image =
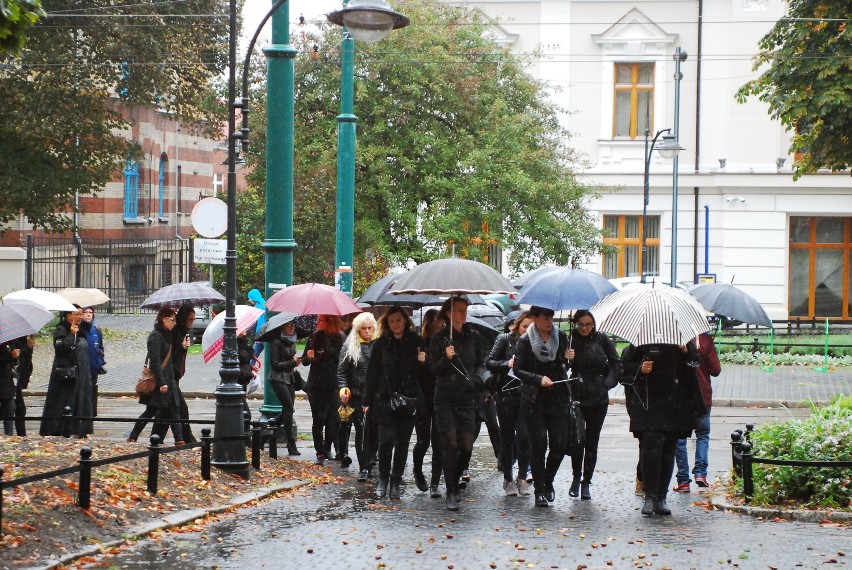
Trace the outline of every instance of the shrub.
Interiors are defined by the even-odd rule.
[[[839,396],[827,406],[812,409],[812,415],[803,420],[793,419],[780,423],[766,424],[759,427],[752,433],[753,452],[756,457],[802,461],[852,461],[852,396]],[[849,468],[827,468],[797,467],[753,464],[754,484],[753,503],[757,505],[783,504],[792,500],[809,506],[852,509],[852,479]]]

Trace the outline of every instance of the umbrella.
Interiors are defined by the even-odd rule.
[[[267,300],[266,307],[268,311],[292,312],[300,315],[313,314],[344,315],[362,312],[360,308],[345,294],[332,286],[315,283],[306,283],[298,285],[290,286],[278,291]]]
[[[467,316],[466,322],[471,325],[484,336],[487,342],[493,344],[500,332],[485,321],[479,318],[471,316]],[[418,330],[421,328],[422,320],[422,315],[415,313],[412,316],[412,320],[415,326]]]
[[[513,293],[515,289],[511,282],[492,267],[476,261],[453,257],[430,261],[416,266],[393,285],[390,291],[393,294],[414,294],[455,295],[498,293]]]
[[[206,364],[215,357],[222,349],[224,345],[224,328],[226,313],[225,310],[214,317],[214,318],[207,327],[202,338],[202,343],[203,357]],[[252,327],[263,313],[261,309],[247,305],[236,305],[235,309],[236,325],[236,334],[238,335]]]
[[[387,275],[372,285],[358,298],[357,303],[378,306],[387,306],[396,305],[417,308],[433,305],[440,305],[447,299],[448,295],[418,294],[393,294],[389,292],[390,288],[408,272]],[[470,305],[487,303],[480,295],[472,294],[467,296]]]
[[[582,309],[587,309],[608,295],[617,291],[616,287],[611,284],[606,278],[596,273],[577,268],[559,267],[543,272],[529,280],[521,289],[518,303],[548,308],[556,311]]]
[[[96,306],[109,302],[111,298],[98,288],[66,288],[58,291],[58,294],[73,303],[80,305],[81,307]]]
[[[35,303],[50,311],[76,311],[77,309],[70,301],[56,293],[36,288],[30,288],[13,292],[6,295],[3,300],[11,303],[21,301],[26,301]]]
[[[710,327],[702,309],[685,291],[663,286],[648,286],[638,285],[612,293],[589,309],[595,317],[598,330],[616,335],[637,346],[649,344],[666,344],[683,345],[701,333],[709,331]]]
[[[279,336],[279,328],[290,322],[294,322],[300,315],[290,312],[282,312],[272,317],[258,329],[255,338],[255,342],[270,342]]]
[[[41,305],[24,300],[19,300],[8,303],[4,299],[0,303],[0,343],[37,333],[42,328],[55,316]]]
[[[210,286],[209,282],[189,282],[187,283],[177,283],[163,287],[144,300],[139,308],[157,309],[168,307],[178,307],[184,304],[196,306],[207,305],[225,301],[224,296]]]
[[[733,319],[748,323],[760,325],[771,328],[772,324],[768,314],[755,298],[741,290],[731,284],[719,283],[706,283],[696,285],[688,289],[688,292],[698,300],[706,310]]]
[[[561,268],[560,266],[543,266],[534,270],[528,271],[515,278],[512,282],[516,289],[520,289],[532,279],[550,271]]]

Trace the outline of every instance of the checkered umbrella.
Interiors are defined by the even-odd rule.
[[[160,289],[147,298],[139,308],[158,309],[166,307],[176,308],[185,304],[195,306],[208,305],[225,301],[224,296],[214,289],[206,282],[190,282],[188,283],[178,283],[166,286]]]
[[[613,293],[591,307],[590,311],[594,315],[598,330],[616,335],[636,346],[651,344],[664,344],[683,345],[703,332],[709,331],[710,327],[703,310],[694,298],[684,291],[656,284],[658,285],[638,285]]]
[[[203,357],[206,364],[210,361],[224,348],[224,328],[226,312],[224,311],[215,316],[206,328],[202,338],[202,343]],[[237,335],[253,327],[264,311],[258,308],[248,305],[235,305],[235,311]]]
[[[0,300],[0,343],[37,333],[55,316],[41,305],[32,302],[20,300],[12,303]]]

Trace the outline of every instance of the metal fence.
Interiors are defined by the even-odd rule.
[[[135,313],[143,300],[161,287],[179,282],[191,280],[192,241],[176,239],[116,239],[57,237],[37,237],[30,234],[27,238],[26,286],[55,291],[68,287],[95,287],[104,291],[111,299],[106,309],[110,313]]]

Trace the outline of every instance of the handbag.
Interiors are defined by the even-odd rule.
[[[392,392],[389,401],[389,408],[393,414],[400,418],[412,418],[416,415],[417,409],[417,398],[406,396],[398,392]]]
[[[157,381],[155,376],[148,366],[148,360],[146,357],[146,361],[139,378],[136,380],[135,391],[139,396],[144,397],[153,395],[157,388]],[[161,365],[161,368],[167,364],[171,354],[171,346],[166,356]]]
[[[76,367],[57,367],[55,370],[56,377],[60,380],[65,381],[72,381],[76,379]]]

